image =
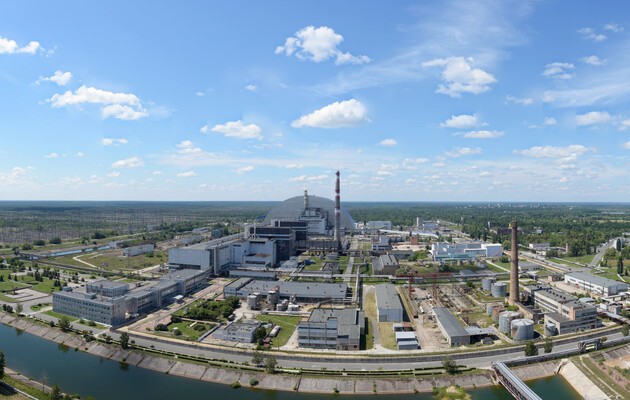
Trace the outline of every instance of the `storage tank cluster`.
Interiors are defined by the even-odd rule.
[[[495,309],[495,308],[500,307],[501,307],[501,305],[489,303],[490,304],[487,304],[486,312],[487,316],[492,316]]]
[[[504,282],[496,282],[492,284],[491,285],[491,293],[492,297],[499,298],[501,298],[506,297],[507,293],[507,284]]]
[[[288,307],[288,311],[291,312],[295,312],[299,311],[300,307],[298,304],[289,304]]]
[[[258,308],[258,304],[260,299],[260,294],[258,293],[254,293],[247,296],[247,307],[251,310],[255,310]]]
[[[521,313],[513,311],[504,311],[499,314],[499,329],[501,332],[508,333],[510,332],[511,326],[512,321],[521,318]]]
[[[279,299],[279,292],[276,290],[270,290],[268,293],[268,295],[267,300],[269,304],[273,306],[274,305],[278,303]]]
[[[496,282],[496,278],[483,278],[481,282],[482,288],[483,290],[487,291],[491,291],[491,288],[492,284]]]
[[[511,335],[513,340],[518,341],[532,340],[534,337],[534,324],[533,320],[529,319],[516,319],[511,322]]]
[[[500,305],[496,305],[498,306],[494,306],[492,312],[492,317],[493,321],[498,322],[500,314],[504,311],[505,311],[504,307]]]
[[[288,309],[288,305],[289,303],[287,299],[285,299],[280,302],[276,304],[276,311],[285,311]]]

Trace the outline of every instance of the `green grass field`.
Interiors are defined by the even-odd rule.
[[[59,257],[54,259],[55,262],[72,266],[77,266],[85,268],[96,268],[108,271],[131,271],[153,266],[166,262],[168,258],[165,251],[154,251],[152,256],[148,254],[144,254],[132,257],[128,257],[122,256],[120,250],[114,250],[112,251],[104,251]],[[77,260],[84,260],[84,263]]]
[[[51,310],[49,311],[45,311],[44,314],[59,319],[63,317],[66,317],[71,322],[77,321],[78,319],[74,317],[67,315],[55,312]]]
[[[210,329],[214,325],[212,324],[196,322],[194,326],[200,325],[204,326],[204,330],[200,331],[195,330],[192,326],[193,322],[187,321],[183,321],[178,323],[172,323],[168,325],[169,332],[174,332],[176,327],[183,334],[178,337],[185,339],[195,341],[202,335]]]
[[[280,347],[286,344],[297,327],[300,320],[300,316],[287,316],[265,315],[260,315],[256,318],[260,321],[265,322],[269,322],[273,323],[282,327],[276,338],[273,338],[273,343],[274,347]]]

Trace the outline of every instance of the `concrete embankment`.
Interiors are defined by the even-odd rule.
[[[398,377],[376,377],[372,376],[362,377],[338,375],[334,376],[316,376],[294,373],[286,373],[270,374],[246,368],[237,364],[228,364],[224,367],[184,361],[179,360],[175,357],[168,357],[152,354],[146,351],[123,350],[117,345],[110,345],[95,341],[88,342],[76,334],[66,333],[54,328],[8,314],[0,313],[0,322],[51,341],[86,352],[95,356],[159,372],[197,380],[226,384],[238,382],[245,387],[250,386],[250,382],[257,382],[257,387],[261,389],[318,393],[363,394],[383,394],[423,392],[430,392],[435,387],[456,385],[469,389],[486,386],[494,385],[493,372],[482,370],[455,376],[443,374],[437,375]],[[515,373],[524,381],[554,375],[559,363],[558,360],[514,368]]]
[[[599,388],[581,371],[571,362],[569,361],[560,367],[560,373],[573,387],[577,392],[581,394],[584,399],[589,400],[606,400],[610,398]]]

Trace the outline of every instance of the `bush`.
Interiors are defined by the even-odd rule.
[[[175,336],[181,336],[182,334],[182,332],[178,329],[174,329],[173,332]]]
[[[237,389],[241,387],[241,385],[239,381],[237,381],[233,382],[230,386],[234,389]]]
[[[61,238],[57,237],[50,239],[49,242],[51,244],[61,244],[62,242]]]
[[[258,385],[259,381],[255,378],[251,378],[249,383],[251,384],[249,385],[253,387]]]
[[[168,329],[167,325],[163,324],[157,324],[154,329],[156,330],[154,331],[168,331]]]
[[[35,240],[33,244],[36,246],[45,246],[46,244],[47,243],[43,240],[39,239],[40,240]]]

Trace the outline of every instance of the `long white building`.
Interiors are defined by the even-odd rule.
[[[629,285],[625,283],[586,273],[582,272],[572,272],[566,274],[564,280],[567,283],[597,294],[607,297],[608,296],[615,295],[621,292],[628,291]]]
[[[456,243],[440,242],[432,244],[431,248],[431,252],[434,261],[449,260],[467,260],[482,257],[500,257],[503,252],[502,244],[490,244],[478,242],[462,243]]]

